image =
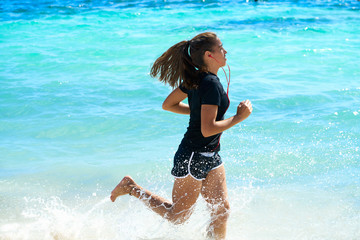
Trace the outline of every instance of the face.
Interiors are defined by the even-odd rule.
[[[223,45],[219,38],[218,40],[217,38],[216,43],[211,52],[212,57],[215,58],[216,62],[220,64],[221,66],[221,67],[226,65],[226,55],[227,51],[223,48]]]

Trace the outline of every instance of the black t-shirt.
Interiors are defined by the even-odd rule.
[[[216,121],[222,120],[224,119],[224,115],[230,103],[227,95],[219,79],[215,74],[209,73],[201,73],[200,76],[199,87],[196,89],[187,90],[184,86],[180,85],[181,90],[188,95],[188,101],[190,109],[190,116],[189,125],[180,146],[191,151],[205,152],[216,151],[220,151],[220,139],[221,133],[208,137],[204,137],[201,132],[201,104],[217,105],[218,109]]]

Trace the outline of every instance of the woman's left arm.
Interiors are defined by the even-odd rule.
[[[187,94],[183,92],[180,88],[177,88],[173,91],[172,91],[162,104],[162,108],[165,110],[180,114],[190,114],[190,110],[189,105],[182,102],[186,97],[187,99]]]
[[[246,119],[251,113],[253,109],[251,102],[247,100],[240,103],[237,108],[237,113],[233,116],[224,120],[216,121],[217,112],[218,112],[218,105],[209,105],[203,104],[201,107],[201,131],[204,137],[208,137],[213,135],[218,134],[230,128]]]

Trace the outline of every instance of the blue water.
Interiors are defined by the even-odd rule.
[[[252,116],[223,134],[221,155],[225,163],[232,212],[228,225],[228,239],[264,240],[289,239],[349,240],[360,239],[360,44],[360,1],[149,1],[113,1],[7,0],[0,3],[0,239],[205,239],[204,234],[209,218],[204,201],[199,199],[194,214],[186,225],[174,227],[144,207],[139,201],[125,196],[112,203],[108,199],[111,190],[125,174],[130,174],[141,185],[162,196],[170,198],[173,178],[170,174],[173,155],[187,127],[188,117],[162,111],[161,104],[171,89],[148,76],[153,61],[173,44],[205,31],[215,31],[224,44],[231,69],[230,106],[227,116],[235,114],[237,104],[244,99],[250,99],[255,107]],[[225,85],[226,79],[220,70],[219,76]]]

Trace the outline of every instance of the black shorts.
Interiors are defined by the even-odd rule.
[[[183,149],[179,148],[174,157],[174,165],[171,172],[172,175],[178,178],[183,178],[190,175],[197,180],[204,180],[210,171],[219,167],[223,164],[220,155],[216,152],[195,152],[187,151]]]

